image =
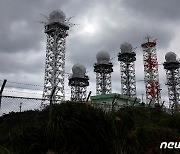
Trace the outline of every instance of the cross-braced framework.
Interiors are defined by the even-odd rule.
[[[144,79],[146,91],[146,99],[147,101],[151,101],[153,103],[159,103],[161,98],[160,91],[159,77],[158,72],[158,66],[156,50],[156,41],[150,41],[148,36],[148,41],[140,45],[143,49],[143,53],[144,67]]]
[[[88,76],[84,76],[84,78],[75,77],[69,78],[69,86],[71,86],[71,101],[79,101],[81,102],[86,100],[86,94],[87,86],[89,86],[89,81],[87,80],[89,80]]]
[[[69,26],[64,22],[60,22],[54,21],[56,22],[49,22],[46,24],[45,25],[45,32],[47,35],[46,57],[45,68],[45,75],[44,86],[43,99],[49,99],[53,88],[55,87],[56,88],[52,98],[54,100],[62,101],[65,97],[64,89],[64,85],[65,65],[65,44],[66,36],[68,35],[67,32],[69,30]],[[56,17],[57,16],[52,16],[52,18]]]
[[[99,64],[95,63],[94,68],[94,72],[96,72],[96,94],[99,95],[103,94],[107,94],[111,93],[111,73],[113,72],[113,68],[112,68],[113,66],[111,62],[107,63],[109,64]]]
[[[177,109],[179,104],[179,100],[180,88],[180,76],[179,72],[180,64],[177,60],[176,62],[164,62],[164,68],[166,71],[167,84],[168,88],[169,104],[169,108],[172,108]]]
[[[120,61],[121,78],[121,93],[130,97],[136,97],[136,88],[135,71],[135,66],[134,62],[136,59],[135,55],[136,56],[135,52],[130,52],[132,53],[119,53],[118,57],[118,61]]]

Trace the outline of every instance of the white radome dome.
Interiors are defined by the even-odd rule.
[[[64,23],[65,21],[65,13],[64,15],[63,11],[59,10],[55,10],[51,12],[49,16],[49,23],[57,22]]]
[[[123,43],[122,45],[121,43],[120,50],[121,48],[121,53],[131,53],[133,48],[131,44],[127,43]]]
[[[97,62],[99,64],[105,64],[109,63],[110,59],[110,56],[108,52],[104,51],[99,51],[101,52],[98,52],[96,56]]]
[[[166,62],[169,62],[167,63],[172,62],[176,62],[178,60],[176,59],[177,55],[173,52],[169,52],[167,53],[166,53],[165,58]]]
[[[74,64],[72,68],[73,75],[71,76],[76,77],[84,78],[82,77],[84,77],[86,72],[86,68],[82,65],[78,63],[76,64]]]

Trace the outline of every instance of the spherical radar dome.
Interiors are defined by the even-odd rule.
[[[82,65],[78,63],[76,64],[74,64],[72,68],[73,76],[74,77],[78,77],[83,78],[84,77],[86,72],[86,68]]]
[[[49,16],[49,21],[50,23],[57,22],[64,23],[65,21],[65,14],[60,10],[55,10],[51,12]]]
[[[177,55],[173,52],[168,52],[167,54],[166,52],[165,58],[166,62],[176,62],[177,60],[176,59]]]
[[[133,48],[132,49],[132,45],[128,43],[125,43],[120,46],[121,52],[122,53],[131,53]]]
[[[97,62],[97,63],[101,64],[105,64],[109,63],[110,59],[110,56],[108,52],[104,51],[99,51],[101,52],[98,52],[96,56]]]

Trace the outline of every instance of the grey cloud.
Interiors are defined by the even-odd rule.
[[[66,44],[66,72],[71,73],[72,65],[78,62],[84,65],[86,68],[90,77],[90,85],[89,89],[95,89],[95,74],[93,71],[93,66],[96,61],[96,54],[101,50],[105,50],[109,52],[111,57],[114,64],[114,71],[112,74],[112,85],[113,91],[120,91],[120,73],[119,64],[117,60],[117,55],[120,50],[120,44],[126,42],[132,43],[133,47],[137,47],[136,52],[138,57],[136,64],[137,80],[144,79],[143,68],[142,50],[140,46],[147,33],[155,39],[158,38],[157,43],[157,51],[158,53],[166,50],[176,35],[175,31],[179,22],[179,2],[175,0],[170,1],[166,0],[157,0],[147,1],[139,0],[127,1],[123,0],[105,1],[85,1],[79,0],[75,1],[69,0],[39,0],[27,1],[21,0],[17,1],[3,0],[0,7],[0,68],[1,78],[6,78],[7,76],[9,80],[14,80],[22,82],[38,83],[43,84],[44,76],[45,46],[42,50],[42,41],[45,45],[46,37],[44,33],[44,26],[34,21],[44,21],[45,19],[40,14],[48,15],[52,10],[57,9],[63,10],[67,17],[76,16],[70,21],[73,23],[77,23],[78,25],[73,27],[69,33]],[[91,35],[81,34],[84,20],[88,20],[89,23],[96,27],[95,33]],[[137,92],[139,96],[145,91],[141,87],[145,84],[137,82]],[[30,51],[33,51],[31,57],[26,57]],[[25,57],[23,62],[23,56]],[[19,53],[21,57],[18,56]]]
[[[5,53],[3,54],[1,54],[0,61],[0,71],[4,73],[30,73],[35,74],[41,72],[42,72],[43,68],[44,68],[44,64],[45,60],[43,60],[42,56],[39,56],[35,57],[30,55],[36,54],[32,52],[28,53],[28,52],[25,53],[20,55],[18,54],[13,54],[13,55]]]
[[[58,0],[48,1],[41,0],[35,1],[23,1],[25,0],[15,1],[17,0],[11,1],[7,0],[2,2],[0,8],[0,15],[1,13],[0,19],[1,23],[0,24],[0,51],[3,52],[21,52],[26,50],[35,49],[38,51],[40,49],[40,45],[39,42],[44,40],[43,39],[43,24],[41,25],[34,21],[45,21],[41,14],[43,14],[48,15],[53,9],[62,7],[62,6],[68,2],[69,1],[63,1],[59,2]]]
[[[172,1],[166,0],[152,0],[148,1],[144,0],[133,0],[131,1],[123,0],[121,4],[125,7],[126,7],[127,11],[134,13],[135,16],[139,16],[138,15],[142,16],[142,18],[149,18],[150,20],[154,20],[154,18],[157,22],[161,22],[163,21],[168,22],[172,21],[175,22],[180,18],[180,5],[179,0],[170,0]]]

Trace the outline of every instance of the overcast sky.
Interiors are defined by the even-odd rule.
[[[88,93],[91,89],[93,91],[93,95],[95,95],[95,74],[93,71],[93,66],[96,61],[96,55],[100,50],[104,50],[110,53],[111,58],[116,57],[112,60],[114,72],[112,74],[112,92],[121,92],[120,75],[120,70],[119,63],[117,59],[117,55],[120,50],[120,44],[126,42],[131,43],[134,48],[136,48],[137,60],[135,63],[137,86],[137,96],[141,98],[141,94],[145,94],[144,82],[138,80],[144,80],[143,63],[143,52],[140,44],[144,42],[144,37],[148,34],[157,40],[157,47],[158,63],[161,64],[165,61],[164,57],[167,52],[172,51],[176,53],[178,58],[180,57],[180,47],[179,43],[180,37],[180,0],[98,0],[73,0],[0,0],[0,80],[6,79],[12,82],[18,82],[34,84],[43,86],[44,80],[44,72],[46,48],[46,36],[44,33],[44,25],[35,21],[45,21],[45,18],[41,14],[48,16],[53,10],[58,9],[62,10],[66,14],[66,18],[74,16],[70,21],[78,25],[72,27],[66,40],[66,72],[71,73],[72,65],[78,62],[85,66],[87,70],[87,74],[90,78],[90,85],[87,90]],[[162,65],[159,65],[159,72],[160,82],[162,89],[162,100],[168,101],[167,94],[167,88],[165,84],[166,80],[165,71]],[[15,95],[22,95],[22,93],[17,93],[9,92],[11,86],[17,87],[32,88],[27,85],[22,85],[9,82],[4,92],[4,94]],[[69,99],[70,89],[67,85],[68,80],[66,79],[65,85],[66,93],[66,99]],[[27,90],[11,88],[11,91],[29,92]],[[43,87],[32,87],[40,90],[36,93],[42,93]]]

